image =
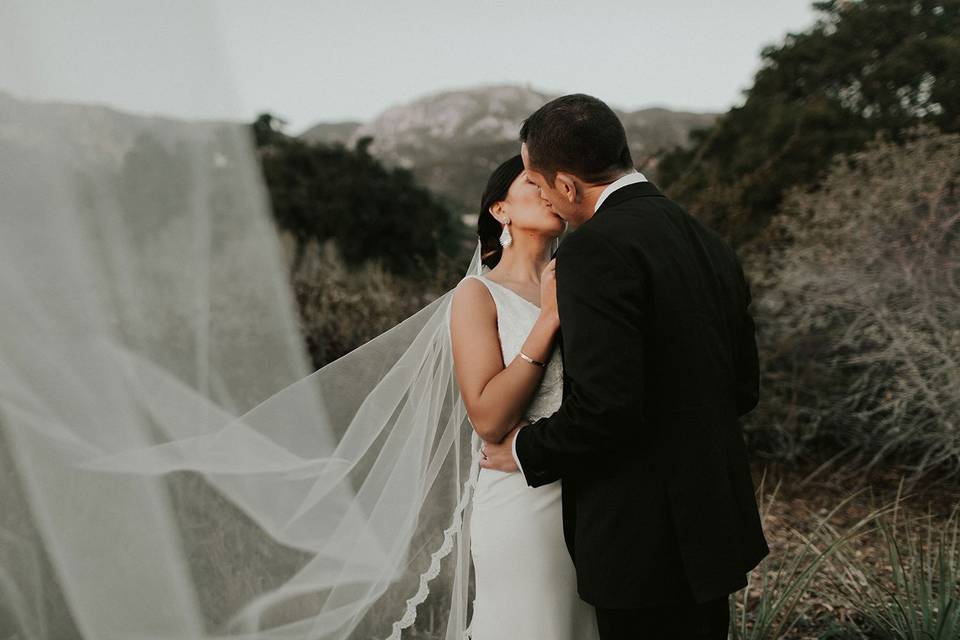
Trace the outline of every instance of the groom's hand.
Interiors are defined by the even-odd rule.
[[[525,421],[519,424],[510,431],[500,443],[490,443],[484,442],[481,448],[480,468],[492,469],[504,472],[515,472],[520,471],[512,454],[513,442],[517,432],[520,427],[529,423]]]

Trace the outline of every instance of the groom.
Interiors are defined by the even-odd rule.
[[[572,229],[556,254],[556,276],[565,378],[563,403],[555,414],[514,430],[498,445],[486,444],[483,468],[522,472],[531,488],[562,478],[564,535],[577,569],[579,597],[595,606],[602,639],[726,639],[729,620],[728,595],[746,586],[746,575],[769,551],[763,533],[738,418],[758,403],[758,360],[748,287],[736,255],[725,241],[669,199],[634,169],[623,126],[605,102],[577,93],[552,100],[530,116],[520,129],[521,153],[528,176]]]

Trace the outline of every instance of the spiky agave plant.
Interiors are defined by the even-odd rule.
[[[873,510],[840,533],[828,523],[834,514],[864,490],[860,490],[845,498],[817,523],[812,535],[807,536],[790,526],[790,530],[802,543],[795,554],[771,554],[750,575],[739,602],[734,598],[730,598],[730,640],[777,640],[786,636],[812,605],[803,598],[808,585],[823,567],[826,560],[855,538],[870,530],[866,526],[895,507],[891,505]],[[765,520],[781,484],[776,485],[769,501],[764,504],[763,497],[765,474],[760,483],[758,500]],[[751,604],[749,596],[752,586],[760,580],[759,596]]]
[[[931,514],[898,520],[898,510],[893,510],[891,517],[878,520],[879,546],[884,550],[889,568],[879,568],[864,564],[844,552],[836,554],[833,562],[839,566],[833,583],[839,596],[862,616],[866,631],[883,638],[902,640],[957,640],[960,636],[960,524],[960,505],[956,505],[941,525],[934,525]],[[916,526],[920,521],[927,521],[919,532]]]

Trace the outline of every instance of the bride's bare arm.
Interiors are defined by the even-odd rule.
[[[455,290],[451,310],[451,333],[455,374],[471,421],[478,434],[485,442],[498,443],[516,426],[542,378],[544,369],[528,362],[518,356],[505,366],[502,360],[497,324],[496,306],[487,288],[472,278],[467,278]],[[555,306],[545,305],[520,350],[536,361],[547,362],[560,324]]]

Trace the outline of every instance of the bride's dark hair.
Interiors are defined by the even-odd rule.
[[[490,211],[490,207],[506,198],[510,186],[524,169],[521,156],[517,154],[499,165],[490,176],[482,196],[477,226],[478,234],[481,245],[481,263],[492,269],[497,265],[502,256],[502,248],[499,239],[504,226],[494,218]]]

